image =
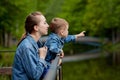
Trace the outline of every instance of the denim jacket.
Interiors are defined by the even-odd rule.
[[[43,72],[47,65],[46,66],[46,61],[40,58],[39,59],[38,46],[39,46],[35,40],[28,34],[26,38],[20,43],[17,49],[15,54],[13,66],[12,73],[12,80],[39,80],[42,75]]]
[[[71,41],[75,41],[75,35],[69,35],[65,38],[60,38],[57,34],[53,33],[51,33],[48,37],[48,38],[44,46],[47,46],[48,48],[48,50],[47,55],[45,59],[47,62],[51,62],[51,60],[53,60],[56,56],[57,53],[58,55],[61,51],[64,45],[64,43],[70,42]]]

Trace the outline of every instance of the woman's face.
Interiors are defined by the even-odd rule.
[[[48,29],[49,25],[47,24],[46,19],[43,15],[38,15],[40,16],[36,16],[40,19],[40,23],[38,25],[38,31],[40,35],[47,35],[48,33]]]

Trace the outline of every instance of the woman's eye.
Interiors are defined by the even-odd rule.
[[[47,24],[47,22],[44,22],[44,24]]]

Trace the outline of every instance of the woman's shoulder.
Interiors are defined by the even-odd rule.
[[[26,48],[30,48],[31,44],[28,39],[24,39],[19,45],[18,47]]]

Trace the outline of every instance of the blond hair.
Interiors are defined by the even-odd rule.
[[[69,24],[65,19],[59,18],[53,18],[51,22],[49,27],[51,31],[52,32],[56,33],[61,29],[65,29],[67,25],[68,27],[69,25]]]

